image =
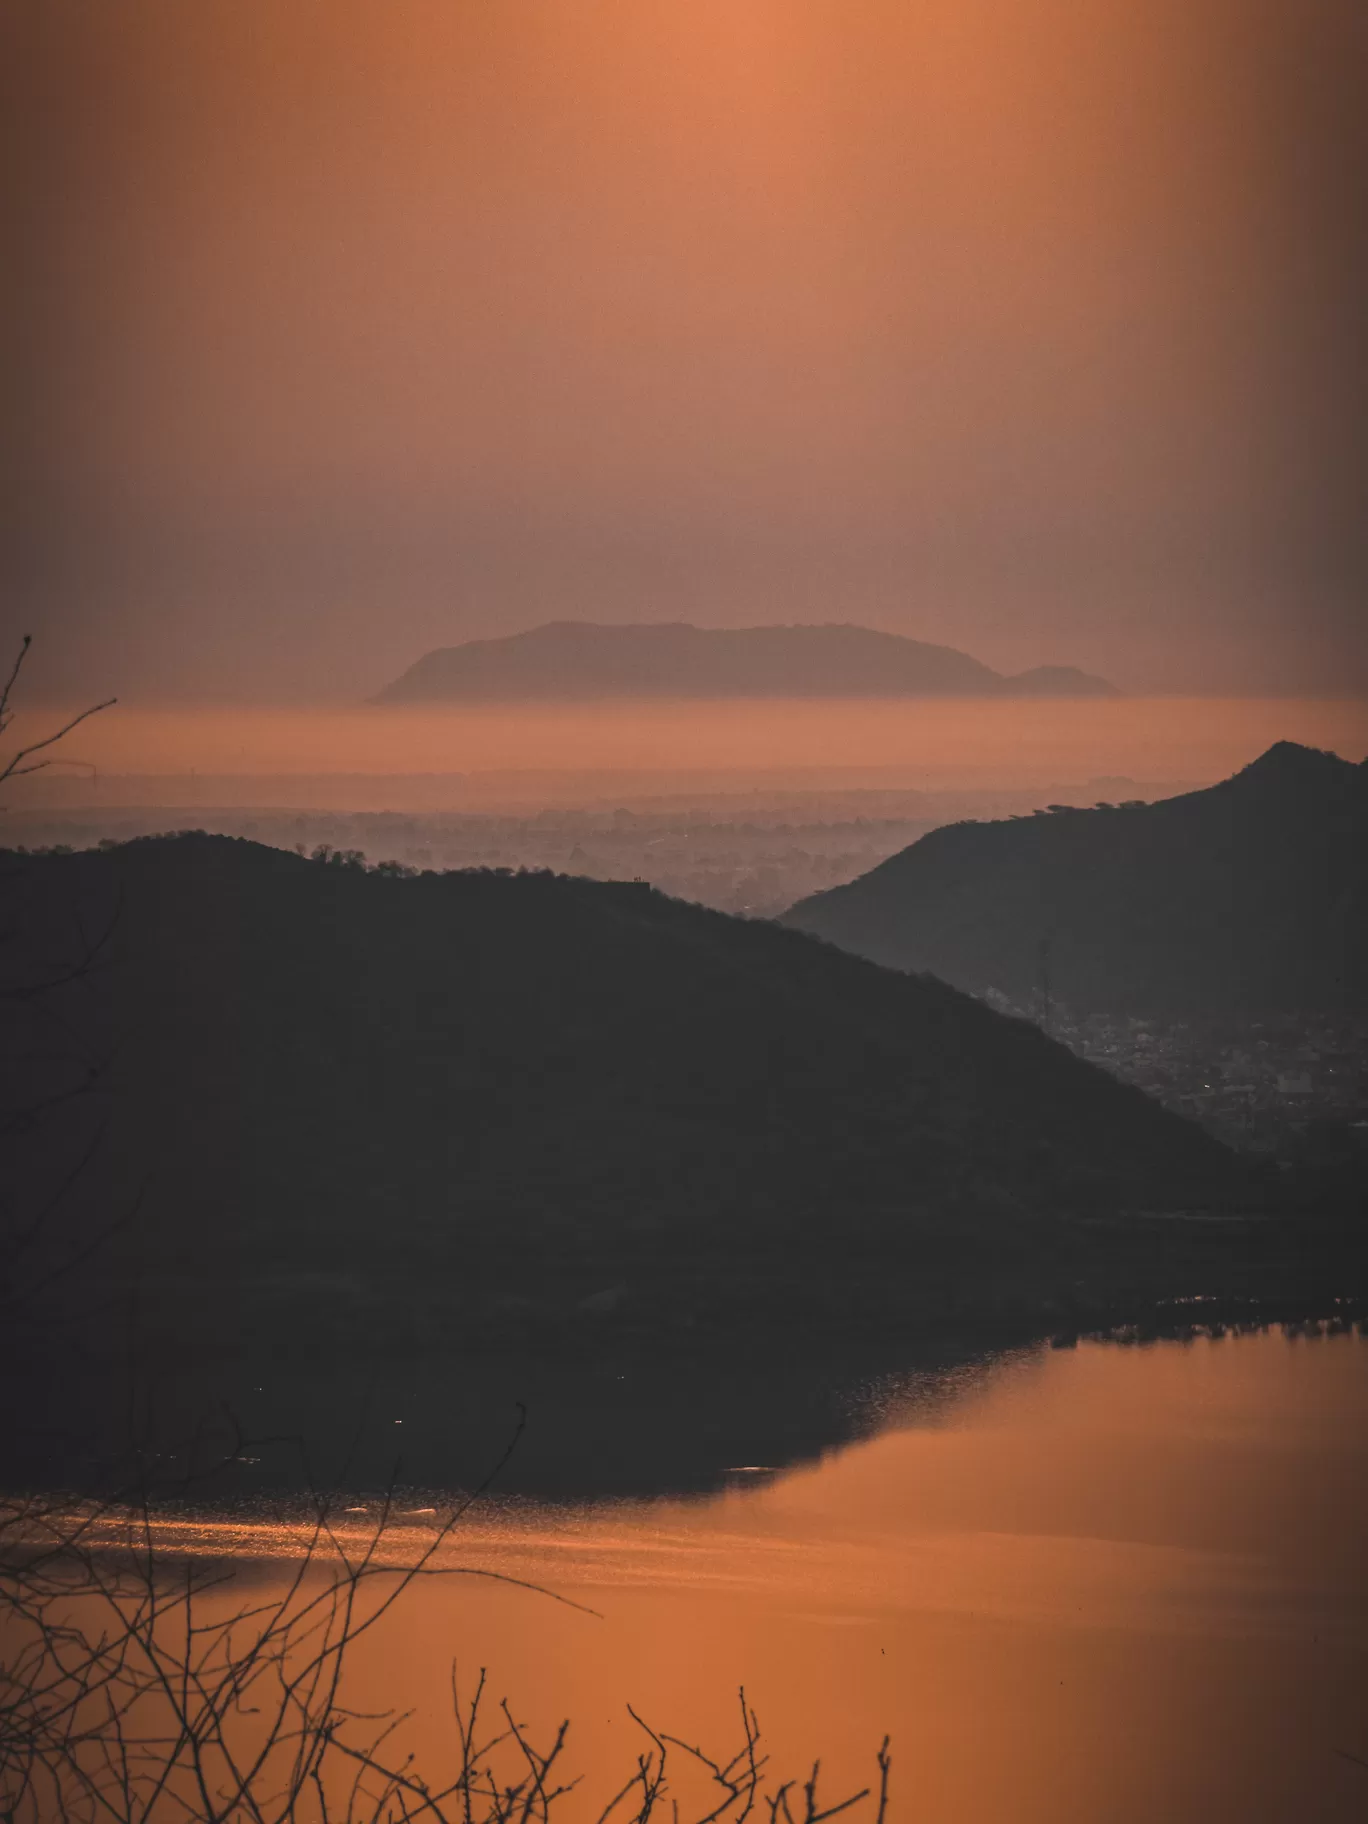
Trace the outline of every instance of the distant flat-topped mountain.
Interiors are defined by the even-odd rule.
[[[838,624],[702,629],[685,623],[604,625],[560,620],[507,638],[473,641],[427,653],[372,700],[386,704],[450,701],[635,697],[1109,696],[1119,694],[1108,682],[1070,667],[1045,666],[1008,678],[958,650],[851,625]]]
[[[1335,1010],[1368,1005],[1368,768],[1320,751],[1280,742],[1239,774],[1211,788],[1148,805],[1065,810],[989,824],[965,823],[937,829],[854,882],[804,899],[782,921],[884,965],[931,973],[975,993],[996,989],[1019,1004],[1031,1004],[1045,968],[1054,998],[1075,1010],[1167,1014]]]

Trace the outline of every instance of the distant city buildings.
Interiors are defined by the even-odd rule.
[[[1280,1154],[1297,1145],[1316,1123],[1348,1128],[1368,1147],[1368,1018],[1318,1016],[1273,1018],[1261,1021],[1209,1020],[1168,1021],[1092,1015],[1080,1016],[1056,1004],[1051,1012],[1050,1033],[1079,1055],[1146,1091],[1176,1112],[1198,1120],[1220,1138],[1243,1149]],[[1039,1008],[1014,1008],[1002,995],[989,996],[1002,1010],[1039,1020]]]

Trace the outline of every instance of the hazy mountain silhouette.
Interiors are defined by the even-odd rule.
[[[782,921],[885,965],[932,973],[974,993],[996,988],[1020,1004],[1033,1001],[1045,962],[1053,996],[1078,1011],[1163,1013],[1307,1011],[1362,1007],[1368,999],[1368,767],[1289,743],[1279,743],[1239,774],[1211,788],[1148,805],[1065,810],[1002,822],[939,828],[857,880],[798,902]]]
[[[371,700],[380,703],[468,700],[566,699],[655,696],[690,697],[789,697],[997,695],[1097,696],[1118,694],[1111,684],[1070,667],[1045,666],[1008,678],[957,650],[850,625],[766,626],[742,629],[701,629],[684,623],[603,625],[561,620],[506,638],[473,641],[428,653]]]

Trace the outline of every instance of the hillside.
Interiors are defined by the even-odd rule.
[[[494,1278],[510,1293],[553,1270],[590,1292],[622,1276],[628,1255],[650,1255],[653,1272],[705,1257],[726,1278],[749,1253],[799,1252],[827,1264],[853,1249],[972,1248],[1068,1210],[1192,1202],[1227,1186],[1230,1156],[1202,1133],[1047,1039],[941,984],[894,975],[768,923],[737,921],[629,884],[472,872],[410,878],[304,859],[239,840],[186,834],[84,854],[6,858],[5,897],[58,976],[91,937],[110,932],[97,967],[25,1008],[37,1025],[9,1024],[10,1046],[52,1059],[43,1094],[75,1089],[94,1059],[105,1068],[75,1112],[104,1137],[75,1194],[105,1211],[134,1196],[143,1265],[224,1280],[274,1269],[309,1276],[436,1271],[453,1285]],[[70,1165],[77,1139],[64,1129],[50,1172]]]
[[[1070,667],[1048,666],[1007,678],[957,650],[850,625],[766,626],[742,629],[701,629],[684,623],[605,625],[562,620],[506,638],[473,641],[428,653],[372,699],[376,703],[665,696],[686,698],[998,695],[1116,695],[1112,685]]]
[[[1053,997],[1074,1010],[1180,1015],[1347,1009],[1368,1004],[1368,768],[1325,753],[1281,742],[1236,776],[1213,787],[1149,805],[1059,811],[1005,822],[948,826],[932,832],[854,882],[799,901],[782,921],[887,966],[925,972],[977,994],[994,988],[1019,1004],[1033,1003],[1045,964]]]

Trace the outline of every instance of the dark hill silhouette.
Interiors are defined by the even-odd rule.
[[[1097,696],[1117,694],[1111,684],[1070,667],[1047,666],[1006,678],[958,650],[850,625],[764,626],[741,629],[701,629],[684,623],[604,625],[561,620],[506,638],[473,641],[427,653],[372,700],[384,704],[469,700],[572,699],[654,696],[693,697],[789,697],[997,695]]]
[[[145,1184],[139,1230],[150,1261],[213,1260],[216,1270],[354,1273],[438,1255],[464,1273],[491,1248],[513,1248],[512,1289],[546,1257],[593,1260],[588,1289],[610,1289],[622,1249],[731,1262],[751,1248],[802,1248],[830,1261],[847,1248],[940,1237],[952,1248],[1071,1209],[1189,1203],[1227,1184],[1232,1157],[1203,1133],[1021,1023],[939,983],[887,972],[772,924],[731,919],[630,884],[477,872],[407,877],[304,859],[245,841],[189,834],[74,855],[7,859],[24,883],[23,906],[59,962],[73,909],[88,933],[114,919],[107,963],[46,1000],[82,1042],[74,1060],[108,1055],[106,1139],[89,1188]]]
[[[888,966],[932,973],[973,993],[997,989],[1019,1004],[1032,1004],[1045,944],[1052,995],[1075,1010],[1177,1015],[1345,1009],[1368,1002],[1368,768],[1316,750],[1280,742],[1239,774],[1211,788],[1148,805],[1066,810],[998,823],[953,825],[936,830],[861,878],[796,904],[782,921]]]

